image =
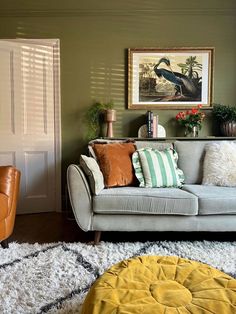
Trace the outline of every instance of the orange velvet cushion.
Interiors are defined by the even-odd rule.
[[[134,172],[132,164],[132,154],[136,149],[134,143],[112,143],[108,144],[94,144],[93,148],[97,158],[99,165],[104,177],[104,182],[106,187],[108,187],[134,185],[136,181]]]

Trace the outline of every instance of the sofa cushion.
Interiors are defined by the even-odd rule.
[[[147,148],[142,148],[144,149],[139,149],[133,153],[132,157],[132,161],[135,172],[135,174],[139,182],[139,186],[141,187],[145,187],[145,180],[144,176],[140,159],[139,155],[139,151],[141,150],[145,150]],[[178,175],[180,183],[184,183],[184,179],[185,179],[183,171],[181,169],[177,168],[178,156],[177,152],[171,147],[166,148],[162,147],[163,148],[162,150],[160,145],[160,149],[157,151],[167,150],[171,150],[173,155],[173,157],[175,164],[176,171]]]
[[[183,170],[185,177],[185,183],[190,184],[201,184],[203,176],[203,163],[205,155],[205,147],[207,143],[212,143],[212,141],[200,141],[196,140],[192,141],[187,141],[174,141],[174,148],[177,152],[179,157],[178,167]],[[219,143],[222,141],[214,141],[214,143]],[[232,140],[228,142],[233,142]]]
[[[132,162],[135,173],[135,175],[139,182],[139,187],[145,187],[145,179],[143,173],[142,166],[139,158],[139,154],[138,151],[135,151],[132,155]]]
[[[199,215],[216,215],[223,214],[221,215],[230,214],[236,214],[236,187],[223,187],[215,186],[193,185],[184,185],[182,190],[192,193],[198,197],[199,207]]]
[[[117,188],[103,189],[101,193],[93,198],[93,210],[95,213],[108,214],[139,214],[141,215],[146,214],[161,215],[159,214],[168,215],[197,215],[198,211],[198,201],[197,197],[187,192],[177,188],[145,188],[145,189],[138,187],[121,187]]]
[[[173,144],[168,142],[149,141],[141,140],[139,141],[135,141],[135,143],[137,150],[148,148],[152,148],[157,149],[160,151],[162,151],[167,148],[173,148]],[[145,185],[145,182],[141,165],[139,158],[139,156],[138,151],[137,151],[133,153],[132,158],[132,162],[135,172],[135,174],[139,182],[139,186],[142,187],[146,186]]]
[[[97,157],[94,151],[94,144],[104,144],[121,143],[134,143],[136,142],[132,139],[108,139],[100,138],[98,139],[94,139],[90,141],[89,140],[88,147],[88,151],[89,155],[97,160]]]
[[[81,167],[88,177],[91,189],[93,194],[99,194],[104,187],[104,180],[102,172],[100,170],[99,166],[94,158],[85,156],[86,155],[81,155],[80,158],[80,165]]]
[[[99,165],[104,177],[104,182],[106,187],[108,187],[134,185],[136,181],[136,177],[135,176],[131,158],[133,153],[136,149],[134,143],[112,143],[108,144],[94,144],[93,148],[97,158]]]
[[[236,187],[236,143],[225,141],[220,142],[222,143],[213,143],[206,145],[206,152],[203,165],[203,179],[202,184],[209,185],[221,186],[232,187]]]
[[[146,149],[141,149],[137,151],[139,156],[139,160],[141,164],[142,171],[144,178],[144,187],[180,187],[181,183],[177,171],[177,165],[174,158],[172,149],[165,149],[164,151],[160,151],[156,149],[148,148],[144,148]]]

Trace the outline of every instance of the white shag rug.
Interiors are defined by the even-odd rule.
[[[236,278],[236,242],[224,242],[202,241],[189,242],[181,241],[177,242],[162,241],[156,242],[113,243],[103,242],[96,246],[79,243],[56,243],[40,245],[41,244],[23,244],[11,243],[9,249],[4,249],[0,248],[0,314],[8,314],[12,313],[17,314],[54,313],[65,314],[79,313],[81,305],[92,283],[106,270],[114,264],[124,259],[141,255],[173,255],[206,263]]]

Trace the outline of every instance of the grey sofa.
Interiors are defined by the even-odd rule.
[[[95,233],[96,241],[99,241],[101,231],[194,231],[223,232],[236,231],[236,187],[202,186],[203,165],[204,153],[206,144],[214,140],[179,140],[171,142],[139,140],[136,143],[137,148],[150,147],[161,149],[165,147],[173,146],[178,153],[179,157],[178,164],[179,168],[183,170],[185,175],[185,183],[181,189],[177,188],[156,188],[126,187],[119,187],[104,189],[97,195],[92,195],[88,180],[85,175],[80,166],[73,164],[68,167],[67,180],[70,199],[75,218],[80,228],[85,231],[98,231]]]

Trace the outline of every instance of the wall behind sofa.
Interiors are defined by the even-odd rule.
[[[62,138],[63,178],[65,174],[65,169],[70,162],[76,162],[80,153],[85,151],[86,143],[86,126],[83,120],[85,112],[94,101],[105,101],[113,99],[118,118],[115,127],[115,136],[136,136],[138,128],[143,122],[143,116],[146,110],[127,110],[127,47],[215,47],[214,78],[214,85],[213,102],[235,105],[236,93],[235,85],[236,77],[236,43],[235,39],[236,19],[236,4],[234,0],[201,0],[197,1],[181,0],[177,2],[173,0],[149,0],[145,1],[137,0],[121,0],[117,1],[105,0],[75,0],[30,1],[16,0],[11,1],[0,0],[0,38],[59,38],[61,45],[61,56]],[[178,111],[172,110],[159,110],[160,123],[166,127],[168,136],[178,136],[178,130],[172,120]],[[214,131],[212,124],[210,112],[207,111],[207,120],[203,126],[202,135],[212,135]]]

